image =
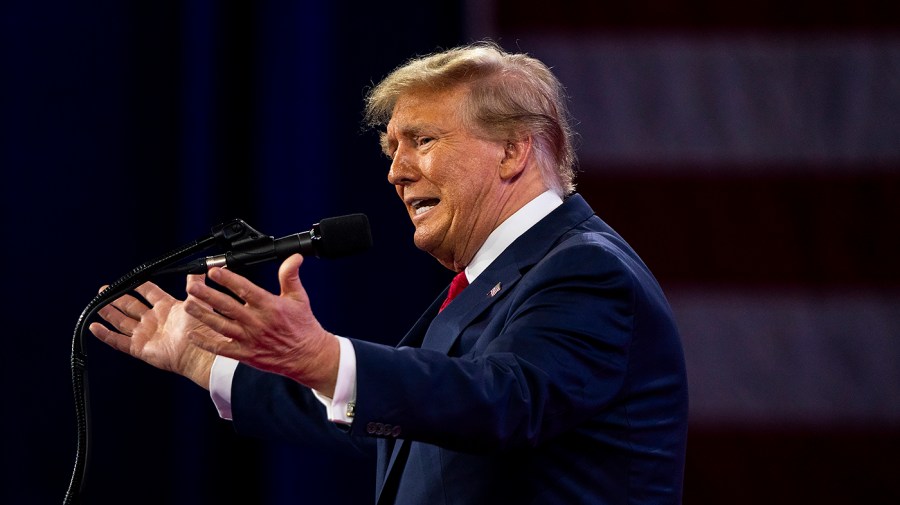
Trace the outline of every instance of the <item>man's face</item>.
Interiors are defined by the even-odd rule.
[[[466,90],[462,87],[438,92],[426,91],[406,92],[397,101],[383,141],[383,148],[392,161],[388,177],[405,205],[415,228],[414,240],[417,247],[429,253],[445,266],[456,271],[465,267],[495,227],[505,218],[504,205],[512,191],[500,178],[500,164],[504,157],[504,142],[490,141],[480,137],[462,122],[461,110]]]

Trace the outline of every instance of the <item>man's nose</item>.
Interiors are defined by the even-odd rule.
[[[392,161],[388,175],[389,182],[394,185],[404,185],[414,181],[417,177],[418,171],[416,167],[415,162],[409,155],[405,149],[399,148],[396,152]]]

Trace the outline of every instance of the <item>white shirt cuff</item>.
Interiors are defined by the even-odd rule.
[[[343,424],[351,424],[353,420],[356,396],[356,361],[355,350],[349,339],[337,336],[340,346],[339,369],[333,399],[312,390],[317,399],[326,407],[327,416],[330,421]],[[210,382],[210,396],[221,418],[232,421],[232,405],[231,400],[232,384],[238,361],[224,356],[216,356],[211,369]]]
[[[216,356],[210,372],[210,395],[214,403],[221,418],[228,420],[232,420],[232,414],[231,395],[233,378],[239,361],[223,356]]]
[[[313,389],[314,396],[326,407],[328,419],[333,422],[343,424],[351,424],[353,420],[356,397],[356,359],[355,350],[349,339],[337,336],[340,346],[339,368],[333,398],[326,397]]]

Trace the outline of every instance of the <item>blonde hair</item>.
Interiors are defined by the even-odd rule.
[[[563,87],[547,66],[538,60],[525,54],[507,53],[494,43],[481,42],[411,59],[392,72],[369,92],[366,97],[365,120],[370,127],[384,127],[389,121],[397,101],[402,94],[419,90],[440,91],[466,85],[469,90],[463,113],[464,121],[489,138],[500,141],[518,140],[530,135],[545,185],[563,197],[575,191],[574,176],[575,156],[567,106]]]

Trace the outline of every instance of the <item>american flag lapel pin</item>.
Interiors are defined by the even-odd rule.
[[[490,297],[494,297],[502,288],[502,286],[500,282],[499,282],[489,291],[488,296]]]

